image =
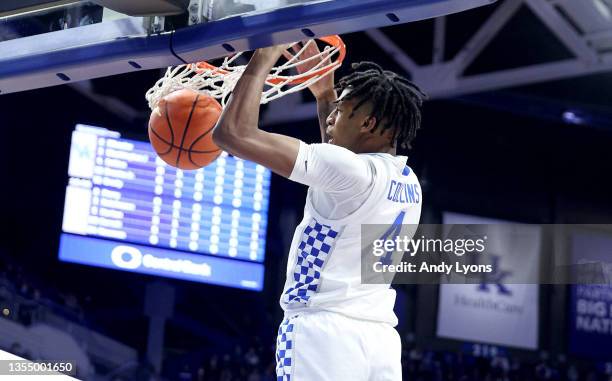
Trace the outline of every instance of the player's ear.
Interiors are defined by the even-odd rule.
[[[370,132],[373,130],[377,123],[377,121],[376,117],[372,116],[367,116],[363,121],[362,125],[362,129],[363,129],[368,132]]]

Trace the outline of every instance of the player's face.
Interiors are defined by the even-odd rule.
[[[346,99],[346,96],[350,93],[350,89],[345,89],[341,94],[335,104],[334,109],[327,119],[327,126],[326,133],[329,137],[329,143],[347,148],[356,152],[358,148],[363,132],[363,127],[367,124],[369,117],[368,109],[371,107],[366,104],[362,105],[358,110],[354,110],[355,105],[360,101],[357,99]]]

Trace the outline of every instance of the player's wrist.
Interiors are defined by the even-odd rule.
[[[313,94],[318,102],[332,102],[336,100],[337,99],[337,95],[335,89],[331,88],[332,89],[326,89],[322,91],[313,92]]]
[[[278,57],[270,52],[259,50],[257,50],[253,55],[245,71],[245,75],[247,73],[259,75],[267,75],[278,60],[280,53]]]

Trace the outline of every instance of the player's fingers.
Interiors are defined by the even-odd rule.
[[[314,42],[312,42],[306,47],[305,51],[305,55],[309,56],[307,57],[312,57],[317,56],[321,57],[321,52],[317,46]]]
[[[288,60],[292,60],[290,59],[294,58],[294,55],[292,54],[287,50],[286,50],[282,52],[282,55]]]
[[[316,47],[316,44],[314,40],[302,40],[301,43],[302,46],[306,52],[308,52],[312,51],[312,49],[313,43]]]
[[[302,49],[302,45],[301,42],[296,42],[291,48],[291,49],[294,54],[298,54],[301,49]]]

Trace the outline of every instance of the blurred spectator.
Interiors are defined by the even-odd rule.
[[[206,379],[206,372],[204,367],[199,367],[197,373],[197,378],[196,376],[197,381],[205,381]]]
[[[23,348],[22,348],[20,343],[16,342],[10,345],[9,352],[17,356],[22,357],[23,353]]]
[[[206,372],[210,378],[215,380],[220,378],[220,372],[221,372],[220,368],[219,359],[217,355],[213,355],[208,362],[208,367]]]
[[[154,367],[151,363],[145,362],[146,363],[141,363],[139,367],[137,369],[135,375],[135,381],[152,381],[157,380]]]
[[[405,380],[412,381],[569,381],[612,381],[612,375],[605,375],[591,365],[576,362],[564,355],[553,356],[544,351],[539,354],[539,358],[529,360],[503,355],[487,358],[460,352],[437,350],[417,345],[414,332],[403,333],[402,373]],[[198,360],[189,359],[195,363],[181,363],[167,372],[172,373],[171,380],[188,381],[275,381],[275,336],[261,334],[245,337],[228,350],[226,346]],[[72,318],[83,319],[91,304],[91,297],[81,300],[74,294],[61,295],[57,290],[51,290],[33,279],[24,276],[21,268],[12,264],[0,262],[0,312],[7,307],[6,318],[18,320],[25,325],[33,324],[45,311],[58,309]],[[135,371],[134,376],[112,376],[111,381],[152,381],[161,379],[151,365],[143,362]],[[18,356],[32,359],[32,355],[18,342],[13,342],[6,350]],[[244,327],[249,327],[248,332],[255,332],[257,328],[255,323],[247,318],[244,322]]]
[[[577,369],[574,365],[570,365],[570,366],[568,369],[566,374],[567,380],[572,381],[578,381],[579,377],[579,374]]]
[[[186,364],[181,371],[178,376],[178,380],[183,381],[192,381],[193,379],[193,375],[189,366],[189,365]]]
[[[258,371],[256,370],[254,370],[250,372],[248,376],[247,381],[261,381],[261,377]]]
[[[424,350],[416,347],[412,341],[404,345],[402,364],[403,379],[409,381],[529,381],[538,380],[571,381],[612,381],[609,377],[592,371],[581,374],[579,366],[570,362],[565,356],[560,356],[556,361],[551,361],[550,356],[544,352],[540,354],[540,359],[533,361],[522,361],[517,358],[500,355],[491,358],[477,357],[460,352]],[[214,353],[203,362],[204,366],[198,370],[196,380],[201,381],[276,381],[274,354],[264,350],[265,346],[236,345],[232,353]],[[244,347],[249,348],[243,353]],[[253,341],[259,342],[260,338]]]
[[[255,367],[259,365],[259,358],[253,347],[250,347],[246,354],[245,355],[245,360],[248,365]]]
[[[25,297],[30,297],[30,287],[27,282],[23,282],[21,285],[20,290],[21,295]]]
[[[35,360],[33,355],[32,354],[29,350],[26,350],[22,355],[21,357],[27,360],[33,361]]]

